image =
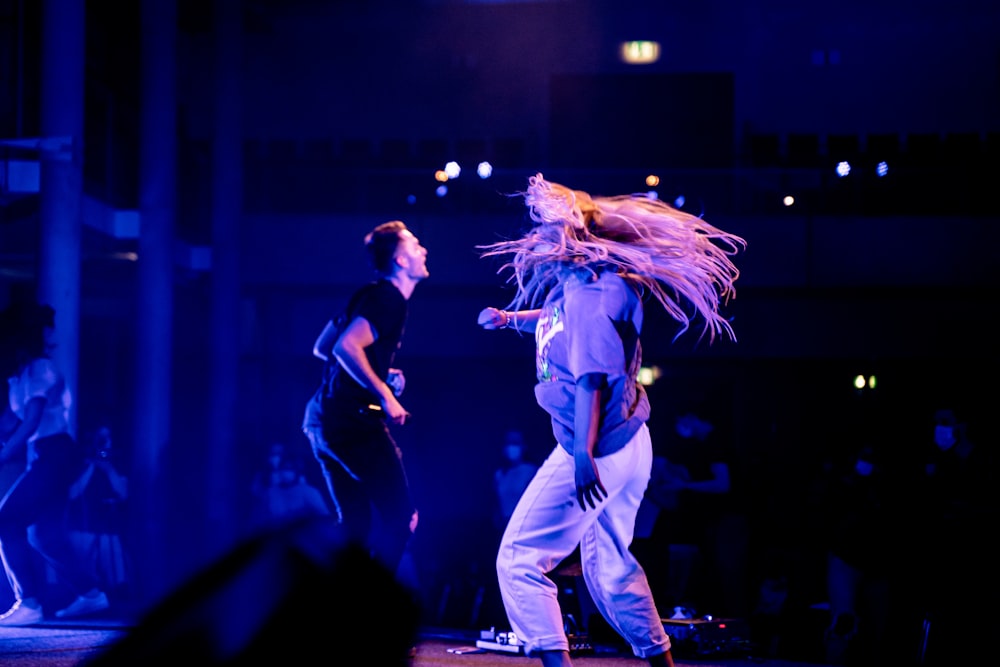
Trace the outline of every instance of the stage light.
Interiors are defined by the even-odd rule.
[[[448,187],[445,185],[440,185],[436,188],[435,192],[438,197],[441,198],[445,197],[448,193]]]
[[[646,177],[645,182],[648,187],[656,187],[661,182],[658,176],[650,174]]]
[[[635,40],[621,43],[619,49],[619,55],[622,62],[629,64],[650,64],[658,61],[660,52],[660,44],[654,41],[640,40]]]
[[[637,379],[638,383],[644,386],[649,386],[662,376],[662,371],[658,366],[644,367],[639,368]]]
[[[488,161],[484,161],[479,163],[477,167],[477,173],[481,179],[485,179],[489,178],[492,174],[493,167]]]
[[[680,195],[675,198],[674,203],[675,208],[679,209],[683,207],[686,201],[685,197],[682,195]]]
[[[449,179],[449,177],[445,170],[437,170],[434,176],[435,180],[439,182],[447,182]]]
[[[836,172],[839,177],[845,177],[849,175],[851,170],[851,167],[848,161],[842,161],[837,164],[836,168]]]
[[[854,388],[859,391],[865,389],[874,390],[877,385],[877,377],[873,374],[867,377],[863,374],[859,374],[854,377],[853,384]]]
[[[791,207],[795,202],[795,201],[794,197],[790,195],[786,195],[783,199],[783,204],[787,207]]]
[[[889,169],[888,164],[884,161],[880,161],[876,167],[876,173],[879,178],[883,177],[887,175]]]
[[[452,179],[458,178],[461,172],[461,169],[458,163],[454,161],[449,161],[445,166],[444,170],[447,175]]]

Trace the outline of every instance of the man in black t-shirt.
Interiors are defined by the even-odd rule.
[[[404,334],[408,300],[418,283],[429,276],[426,264],[427,251],[402,221],[392,221],[376,226],[364,239],[377,279],[359,288],[349,300],[344,317],[330,320],[314,343],[313,354],[328,364],[326,390],[309,402],[303,426],[325,479],[330,496],[348,540],[362,545],[392,573],[396,573],[417,520],[417,512],[412,499],[400,451],[389,431],[388,424],[403,425],[410,415],[398,399],[406,383],[402,372],[391,366]],[[379,535],[373,535],[372,509],[378,513]]]

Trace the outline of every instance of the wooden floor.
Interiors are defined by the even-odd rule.
[[[102,653],[129,633],[131,628],[110,622],[67,624],[47,622],[35,626],[19,628],[0,628],[0,664],[4,667],[83,667],[91,663],[100,663]],[[439,632],[423,633],[416,647],[416,654],[410,663],[413,667],[519,667],[541,664],[537,659],[495,651],[476,649],[475,640],[459,633],[447,636]],[[816,664],[744,657],[690,659],[679,657],[674,662],[679,667],[743,667],[749,664],[767,667],[815,667]],[[602,649],[598,651],[577,652],[574,656],[574,664],[580,667],[622,667],[646,664],[633,656]],[[333,661],[325,664],[377,665],[390,664],[378,658],[379,647],[342,647],[334,651],[346,658],[352,656],[347,662]],[[211,664],[193,659],[191,665]]]
[[[30,627],[14,628],[0,627],[0,667],[159,667],[198,667],[202,665],[223,665],[230,667],[246,664],[277,663],[293,666],[311,664],[383,666],[398,667],[400,663],[389,659],[386,642],[367,642],[360,646],[346,645],[338,634],[315,632],[315,641],[303,640],[302,634],[292,641],[281,631],[282,641],[270,641],[262,651],[237,651],[237,658],[223,660],[212,657],[223,642],[217,636],[205,641],[180,640],[170,631],[148,634],[138,633],[139,628],[111,619],[97,619],[72,623],[49,621]],[[477,649],[475,636],[467,631],[425,628],[419,632],[414,657],[403,663],[411,667],[530,667],[541,664],[536,659],[494,650]],[[676,667],[824,667],[825,663],[772,657],[751,653],[712,655],[696,655],[674,649]],[[847,663],[861,667],[972,667],[979,664],[994,664],[988,655],[977,652],[951,656],[947,650],[935,660],[917,660],[908,649],[891,659]],[[593,649],[573,652],[574,665],[578,667],[638,667],[647,664],[619,647],[599,646]],[[141,648],[122,654],[113,650],[123,644],[138,641]],[[147,636],[169,653],[142,644]]]
[[[443,637],[425,636],[417,646],[417,653],[412,663],[413,667],[524,667],[540,665],[540,661],[533,658],[488,650],[477,650],[475,642]],[[782,660],[756,658],[750,655],[740,655],[708,657],[686,657],[675,654],[675,666],[680,667],[745,667],[749,665],[760,665],[770,667],[816,667],[816,663],[791,662]],[[604,647],[597,650],[577,652],[572,659],[576,667],[624,667],[645,665],[647,661],[639,659],[627,652]]]
[[[10,628],[0,626],[0,664],[4,667],[75,667],[83,665],[100,654],[105,648],[125,635],[129,628],[113,623],[100,623],[73,625],[61,625],[44,623],[35,626]]]

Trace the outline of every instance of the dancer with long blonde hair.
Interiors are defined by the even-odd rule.
[[[500,589],[511,628],[524,643],[526,654],[537,656],[546,667],[572,665],[558,598],[558,588],[548,574],[579,546],[584,582],[599,612],[630,645],[635,655],[656,666],[673,665],[671,646],[641,566],[629,551],[637,512],[651,473],[652,447],[647,424],[651,408],[638,378],[644,303],[651,294],[680,326],[675,339],[700,320],[701,336],[712,342],[720,335],[735,340],[735,333],[720,309],[735,294],[734,283],[740,274],[730,258],[746,247],[745,240],[655,199],[640,195],[596,196],[549,181],[537,173],[522,194],[533,226],[520,238],[481,246],[483,257],[508,256],[500,271],[509,271],[518,291],[506,308],[486,307],[477,316],[484,329],[510,329],[534,333],[536,344],[536,401],[551,417],[555,446],[523,494],[503,534],[496,561]]]

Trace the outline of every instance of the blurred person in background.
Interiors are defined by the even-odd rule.
[[[251,507],[251,523],[255,528],[272,527],[296,518],[326,516],[331,513],[326,500],[320,490],[310,484],[303,473],[303,461],[293,453],[284,443],[277,442],[270,445],[265,466],[255,477],[252,484],[253,503]]]
[[[827,599],[830,607],[830,619],[823,638],[826,664],[834,665],[883,665],[892,657],[885,645],[889,620],[891,571],[903,553],[899,551],[899,535],[896,530],[902,518],[892,486],[892,476],[881,453],[865,436],[853,457],[832,466],[827,480],[821,484],[821,495],[818,499],[821,522],[819,537],[825,550]]]
[[[0,617],[0,626],[32,625],[46,619],[43,604],[47,602],[48,576],[44,566],[48,565],[74,596],[69,605],[55,612],[56,619],[100,612],[109,607],[109,601],[96,578],[78,557],[70,540],[65,521],[71,488],[86,466],[84,452],[70,432],[69,414],[73,399],[62,374],[50,357],[54,344],[55,311],[48,305],[14,303],[0,315],[0,342],[3,352],[2,362],[9,389],[7,409],[16,417],[17,425],[0,444],[0,464],[25,461],[25,468],[0,501],[0,554],[15,599],[12,607]]]
[[[67,510],[67,526],[80,558],[87,564],[109,596],[116,592],[125,596],[129,584],[130,558],[126,546],[127,538],[124,534],[127,519],[128,477],[118,469],[119,451],[114,445],[110,426],[101,426],[95,432],[86,451],[84,470],[70,488],[70,500]]]
[[[982,613],[983,606],[993,604],[1000,592],[999,556],[994,533],[999,520],[997,459],[992,443],[979,441],[959,406],[940,405],[924,421],[922,438],[908,450],[915,454],[907,497],[909,536],[905,544],[915,567],[905,568],[913,576],[898,588],[905,599],[897,607],[901,614],[921,613],[922,618],[908,618],[911,631],[915,631],[917,622],[921,623],[919,649],[922,663],[926,665],[949,665],[970,663],[991,651],[992,615]]]
[[[493,519],[498,535],[502,533],[520,497],[538,468],[537,464],[526,459],[526,446],[523,433],[516,429],[511,429],[506,432],[502,448],[503,460],[494,473],[493,480],[495,501],[496,505]]]

